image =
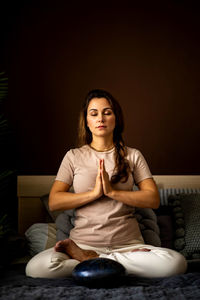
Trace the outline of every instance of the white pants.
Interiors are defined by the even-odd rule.
[[[108,258],[116,261],[122,264],[126,268],[126,273],[141,277],[165,277],[184,273],[187,268],[187,263],[184,257],[179,253],[173,250],[165,248],[155,247],[150,245],[140,244],[116,248],[118,247],[104,247],[98,248],[80,244],[78,246],[86,250],[94,250],[102,258]],[[74,259],[70,259],[65,253],[57,252],[52,247],[34,256],[28,263],[26,267],[26,275],[31,277],[50,278],[61,278],[70,276],[75,266],[81,262]],[[144,248],[151,250],[147,252],[142,251],[130,252],[135,249],[141,249]]]

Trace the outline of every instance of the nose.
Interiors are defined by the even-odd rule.
[[[103,123],[104,121],[104,117],[103,113],[100,113],[98,119],[98,121]]]

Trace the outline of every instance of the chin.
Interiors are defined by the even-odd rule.
[[[98,133],[93,134],[97,137],[104,137],[113,136],[112,133],[101,132],[99,133]]]

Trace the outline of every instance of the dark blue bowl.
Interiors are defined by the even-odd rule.
[[[93,287],[102,287],[115,286],[119,284],[121,279],[125,274],[125,268],[119,263],[113,260],[105,258],[94,258],[96,259],[92,259],[84,261],[78,264],[74,269],[72,273],[72,275],[74,279],[79,285],[83,285]]]

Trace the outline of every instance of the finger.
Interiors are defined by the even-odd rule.
[[[102,173],[103,179],[105,177],[106,173],[104,161],[104,159],[102,159]]]
[[[101,159],[99,159],[98,166],[99,169],[101,169]]]
[[[97,176],[100,176],[101,174],[101,170],[100,161],[99,159],[98,164]]]
[[[100,170],[102,170],[102,160],[101,158],[99,162],[100,164]]]
[[[98,174],[102,176],[102,171],[103,173],[102,166],[102,159],[100,159],[99,162],[99,168],[98,172],[99,170]]]
[[[104,159],[102,159],[102,170],[105,171]]]

